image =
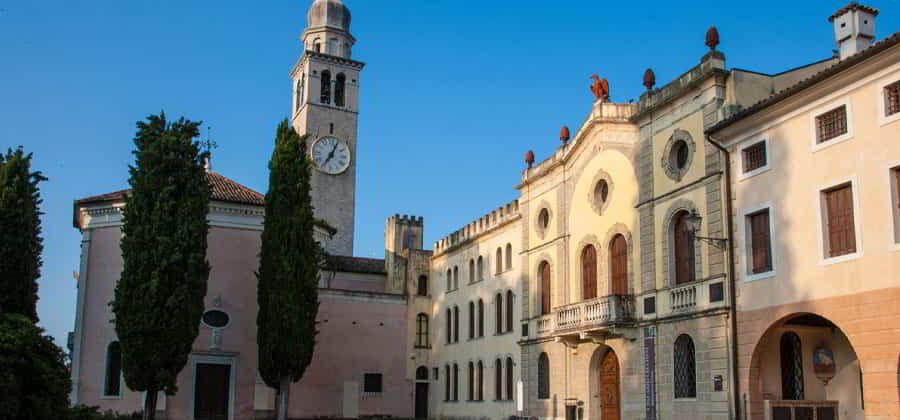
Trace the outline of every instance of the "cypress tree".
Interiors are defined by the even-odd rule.
[[[258,274],[258,297],[257,340],[259,352],[259,370],[265,383],[278,391],[276,409],[279,420],[287,419],[290,384],[299,381],[313,357],[316,331],[315,321],[318,310],[318,290],[319,272],[324,254],[313,236],[315,222],[310,195],[310,171],[304,148],[305,140],[284,120],[277,128],[275,147],[269,166],[270,173],[269,188],[265,198],[265,219]]]
[[[131,192],[123,212],[124,222],[121,246],[124,264],[120,279],[116,286],[112,305],[115,327],[121,345],[124,379],[131,390],[147,392],[144,409],[144,419],[154,419],[159,390],[171,396],[177,391],[176,377],[186,364],[198,331],[204,305],[209,268],[206,258],[208,225],[206,220],[210,193],[199,145],[193,139],[199,135],[199,123],[181,119],[170,124],[163,113],[137,123],[135,164],[129,168]]]
[[[31,170],[32,154],[25,154],[21,147],[14,150],[9,149],[5,155],[0,154],[0,313],[14,313],[24,315],[35,323],[39,320],[36,312],[37,294],[37,280],[40,276],[42,246],[40,219],[41,213],[39,207],[42,202],[39,193],[38,183],[47,180],[42,174]]]

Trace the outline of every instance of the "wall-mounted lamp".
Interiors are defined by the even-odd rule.
[[[704,241],[720,249],[724,249],[727,246],[728,238],[723,238],[703,237],[696,234],[701,231],[702,224],[702,218],[696,210],[692,210],[687,220],[689,228],[693,234],[695,239]]]

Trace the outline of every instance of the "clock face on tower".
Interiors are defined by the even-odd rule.
[[[318,170],[328,174],[335,175],[342,173],[349,167],[351,158],[351,152],[346,142],[335,137],[327,136],[319,139],[312,145],[311,154],[312,160]]]

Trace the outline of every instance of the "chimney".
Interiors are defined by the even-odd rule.
[[[853,1],[840,9],[830,16],[828,20],[833,26],[841,60],[860,52],[871,45],[875,39],[875,18],[880,12],[876,9]]]

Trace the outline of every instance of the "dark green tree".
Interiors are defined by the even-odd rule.
[[[316,223],[310,196],[310,171],[303,140],[285,119],[277,128],[274,151],[269,166],[270,173],[269,188],[265,198],[265,221],[261,247],[258,281],[258,299],[257,338],[259,353],[259,369],[262,377],[268,386],[277,390],[276,412],[278,420],[287,419],[290,384],[300,380],[312,359],[315,345],[319,271],[325,254],[313,236]]]
[[[43,334],[43,330],[32,323],[30,319],[21,314],[5,313],[0,316],[0,419],[11,419],[55,420],[65,418],[69,403],[68,396],[71,389],[71,383],[66,369],[64,355],[61,349],[55,345],[51,338]]]
[[[40,219],[41,213],[39,207],[42,202],[39,193],[39,182],[47,180],[40,172],[31,171],[32,154],[25,154],[21,147],[15,150],[8,150],[5,155],[0,154],[0,313],[14,313],[24,315],[35,323],[39,320],[36,312],[37,292],[37,281],[40,276],[42,246]]]
[[[123,270],[116,286],[112,305],[115,329],[121,345],[124,379],[131,390],[147,392],[143,416],[153,420],[159,391],[172,395],[177,391],[176,377],[186,364],[199,328],[210,269],[206,259],[208,226],[207,219],[210,192],[203,163],[205,155],[194,140],[199,134],[199,123],[181,119],[170,123],[162,113],[137,123],[135,164],[129,168],[131,193],[126,199],[122,242]]]

